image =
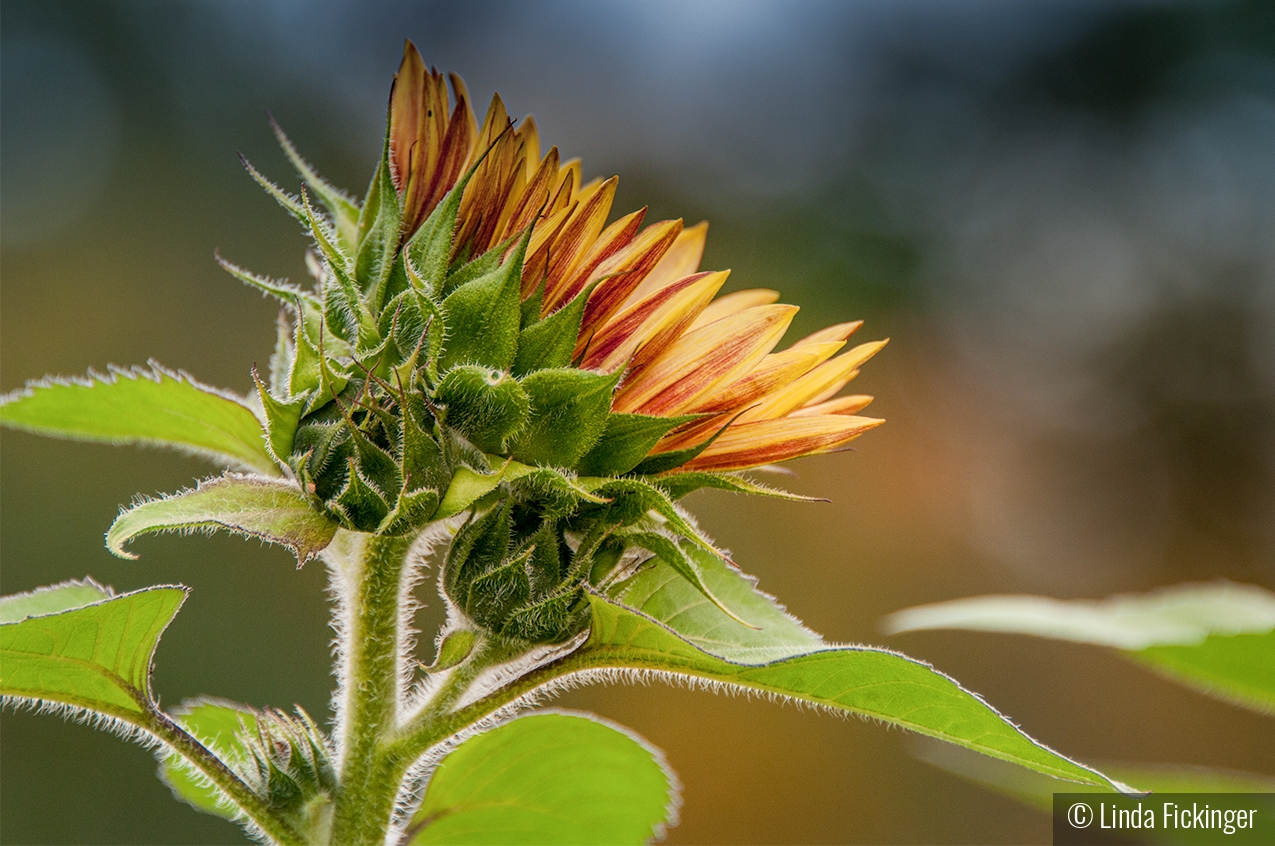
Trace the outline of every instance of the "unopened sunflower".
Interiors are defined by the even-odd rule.
[[[630,573],[644,550],[662,556],[711,597],[679,543],[707,545],[673,501],[704,486],[770,493],[733,472],[839,448],[882,421],[858,415],[872,398],[840,393],[885,341],[846,347],[859,322],[840,323],[778,349],[796,311],[771,290],[747,289],[719,296],[729,272],[699,269],[708,226],[645,220],[645,208],[612,219],[617,177],[584,181],[579,161],[562,161],[556,146],[543,152],[534,120],[511,121],[498,95],[479,124],[462,80],[427,69],[410,42],[393,85],[383,159],[361,204],[319,178],[277,131],[307,186],[295,197],[251,172],[307,228],[314,288],[293,288],[226,265],[233,273],[284,301],[269,383],[258,382],[271,449],[316,507],[349,530],[381,534],[411,534],[427,523],[467,512],[447,555],[444,584],[460,610],[486,631],[531,641],[560,641],[586,625],[583,591]]]

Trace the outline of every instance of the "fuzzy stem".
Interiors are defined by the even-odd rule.
[[[344,725],[340,783],[333,810],[332,842],[342,844],[370,844],[384,842],[398,786],[392,779],[394,766],[384,758],[381,741],[396,728],[399,693],[400,614],[399,599],[401,578],[412,539],[368,536],[362,549],[362,561],[352,561],[355,581],[347,627],[343,634],[348,674],[343,682]]]
[[[165,743],[175,752],[196,768],[233,801],[236,806],[258,827],[275,842],[281,844],[304,844],[307,839],[290,825],[276,816],[260,797],[245,783],[216,755],[164,713],[152,707],[147,707],[145,728]]]

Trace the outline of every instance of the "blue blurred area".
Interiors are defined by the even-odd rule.
[[[0,39],[0,391],[40,376],[155,359],[243,393],[273,347],[273,308],[214,267],[212,250],[260,272],[301,278],[303,238],[243,173],[235,151],[292,185],[264,119],[268,108],[325,176],[360,193],[379,149],[389,83],[407,37],[440,69],[461,73],[480,104],[498,90],[514,115],[534,112],[544,141],[583,159],[586,176],[621,174],[617,210],[713,222],[705,266],[733,268],[731,287],[773,287],[802,307],[794,332],[866,316],[865,336],[893,338],[855,384],[890,423],[856,443],[856,453],[801,462],[792,488],[835,500],[811,507],[704,495],[690,503],[707,529],[796,614],[835,640],[882,642],[876,621],[901,606],[985,591],[1087,596],[1218,576],[1275,587],[1275,6],[1261,2],[490,2],[4,2]],[[140,562],[116,561],[101,548],[102,531],[132,494],[174,490],[207,471],[192,459],[44,441],[8,431],[0,437],[0,588],[9,593],[90,573],[120,590],[178,580],[195,591],[160,649],[155,684],[168,704],[202,692],[327,715],[327,632],[321,568],[294,571],[285,553],[219,537],[139,541]],[[1047,839],[1049,821],[911,760],[895,732],[777,707],[673,690],[615,688],[573,693],[566,702],[629,723],[667,750],[687,789],[676,842],[1027,842]],[[1194,763],[1269,771],[1275,743],[1265,722],[1167,685],[1095,651],[988,636],[912,635],[889,642],[957,676],[1051,745],[1077,757]],[[169,801],[147,753],[50,717],[5,712],[0,757],[0,843],[243,842],[233,827]]]

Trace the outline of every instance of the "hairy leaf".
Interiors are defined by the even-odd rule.
[[[113,596],[113,591],[89,578],[82,580],[72,580],[49,586],[37,588],[29,592],[0,597],[0,623],[16,622],[28,617],[48,615],[94,603]]]
[[[1255,586],[1219,582],[1210,584],[1185,584],[1138,595],[1120,595],[1097,601],[1063,601],[1034,596],[994,596],[970,598],[907,609],[887,617],[886,628],[896,632],[943,628],[1018,633],[1111,647],[1173,679],[1217,697],[1267,713],[1275,713],[1275,594]]]
[[[186,598],[187,589],[176,586],[158,586],[99,600],[94,603],[0,625],[0,696],[58,703],[83,708],[133,722],[151,706],[150,673],[152,657],[160,636]],[[77,590],[72,585],[52,590]]]
[[[174,715],[184,728],[223,761],[237,761],[245,758],[247,754],[242,732],[255,730],[258,712],[248,707],[218,700],[196,700],[182,705]],[[160,761],[159,775],[176,796],[199,810],[234,820],[236,815],[235,810],[219,802],[219,793],[203,778],[197,775],[177,755],[169,755]]]
[[[122,513],[107,532],[107,547],[122,558],[137,558],[124,550],[124,544],[139,535],[156,532],[224,529],[286,546],[296,554],[299,563],[303,563],[326,547],[336,531],[337,526],[316,510],[295,484],[256,477],[229,474],[201,482],[196,488],[161,499],[141,503]]]
[[[523,717],[466,741],[444,759],[430,781],[422,803],[407,830],[411,846],[431,844],[641,844],[660,836],[666,824],[674,822],[678,788],[659,753],[627,731],[588,716],[560,713],[545,713]]]
[[[151,368],[110,369],[109,375],[90,374],[88,380],[45,379],[0,399],[0,424],[40,434],[86,441],[159,444],[210,458],[217,462],[277,476],[280,472],[265,446],[263,425],[243,402],[196,382],[185,373],[169,371],[152,362]]]
[[[613,591],[615,598],[594,594],[592,634],[577,659],[591,666],[606,666],[671,673],[734,686],[878,719],[1062,779],[1101,786],[1119,787],[1100,773],[1068,759],[1039,744],[979,698],[927,664],[880,648],[830,646],[755,590],[746,579],[706,556],[700,561],[702,577],[718,597],[759,628],[754,630],[731,619],[663,562]]]

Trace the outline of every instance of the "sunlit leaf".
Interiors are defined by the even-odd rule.
[[[45,379],[0,399],[0,425],[56,437],[121,444],[132,443],[158,444],[207,457],[219,463],[275,475],[280,472],[265,446],[263,425],[243,402],[196,382],[184,373],[168,371],[152,363],[152,368],[111,369],[108,376],[93,374],[85,380]]]
[[[284,545],[303,563],[327,547],[338,527],[313,507],[295,484],[256,477],[228,475],[199,483],[197,488],[136,505],[119,516],[107,532],[107,546],[115,554],[125,558],[137,557],[124,550],[124,544],[139,535],[158,532],[226,529],[232,532]]]
[[[659,836],[672,819],[677,806],[677,786],[657,752],[625,730],[586,716],[546,712],[521,718],[470,739],[445,758],[431,778],[423,801],[407,830],[409,844],[640,844]]]
[[[659,671],[731,685],[877,719],[1033,769],[1056,778],[1113,788],[1118,787],[1100,773],[1059,755],[1026,735],[1006,718],[950,678],[919,661],[880,648],[830,646],[756,590],[747,578],[704,555],[699,562],[704,580],[723,601],[758,628],[754,629],[732,620],[663,562],[622,585],[613,598],[592,595],[594,622],[589,640],[579,653],[581,664]]]
[[[100,585],[90,578],[82,580],[73,580],[50,586],[36,588],[30,592],[0,597],[0,623],[17,622],[28,617],[52,614],[86,605],[110,598],[113,594],[109,588]]]
[[[99,600],[92,604],[0,624],[0,696],[65,704],[132,721],[151,707],[150,670],[152,657],[160,636],[186,598],[185,587],[158,586]],[[50,590],[60,592],[69,600],[72,593],[82,596],[81,585],[68,585]]]
[[[258,712],[245,706],[216,700],[198,700],[184,704],[174,715],[184,728],[223,761],[235,761],[246,757],[247,749],[243,742],[243,732],[255,729]],[[161,759],[159,771],[161,779],[171,788],[176,796],[201,811],[231,819],[235,818],[235,811],[219,801],[219,793],[203,778],[197,775],[174,754]]]
[[[956,629],[1016,633],[1111,647],[1173,679],[1217,697],[1267,713],[1275,713],[1275,594],[1255,586],[1219,582],[1210,584],[1186,584],[1135,595],[1120,595],[1097,601],[1064,601],[1035,596],[991,596],[962,599],[903,610],[886,619],[887,630],[898,632],[932,629]]]

